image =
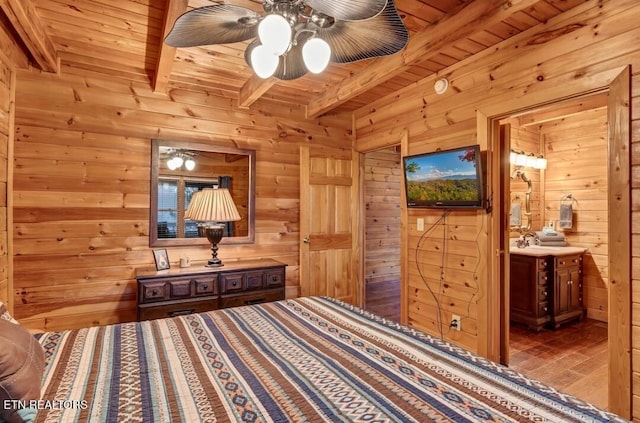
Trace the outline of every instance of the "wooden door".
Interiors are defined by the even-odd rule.
[[[358,167],[358,157],[349,150],[318,146],[304,145],[300,151],[300,220],[300,283],[302,296],[324,295],[335,298],[354,304],[358,302],[358,268],[355,255],[356,243],[355,229],[358,219],[356,174]]]

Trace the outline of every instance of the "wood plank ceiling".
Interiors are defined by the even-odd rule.
[[[261,98],[281,103],[306,104],[309,117],[329,113],[352,111],[441,70],[578,5],[581,0],[396,0],[396,6],[410,33],[410,40],[405,50],[396,55],[349,64],[330,64],[329,68],[319,75],[309,74],[294,81],[262,80],[255,76],[244,60],[244,50],[250,41],[233,44],[174,49],[163,44],[163,38],[177,16],[189,9],[223,2],[199,0],[0,0],[0,7],[20,37],[35,66],[45,71],[81,75],[106,75],[151,84],[158,92],[170,95],[173,89],[204,90],[213,95],[223,96],[236,100],[241,107],[248,107]],[[229,0],[225,2],[262,12],[262,2],[257,0]]]

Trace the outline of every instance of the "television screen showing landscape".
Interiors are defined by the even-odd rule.
[[[478,205],[481,196],[480,191],[476,156],[480,153],[475,145],[467,148],[451,150],[415,156],[404,157],[407,199],[409,205],[460,206],[469,206]]]

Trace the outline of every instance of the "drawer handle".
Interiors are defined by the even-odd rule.
[[[277,282],[279,279],[279,277],[278,277],[274,275],[274,276],[271,277],[271,281],[273,282]]]
[[[158,293],[157,289],[153,289],[151,293],[153,296],[157,295]]]
[[[266,302],[266,298],[258,298],[260,299],[249,300],[245,301],[245,304],[248,305],[258,304],[261,303]]]
[[[195,308],[193,308],[189,309],[179,310],[168,312],[168,316],[171,317],[172,317],[191,314],[195,312]]]
[[[204,289],[208,289],[208,284],[204,284],[203,287]]]
[[[235,287],[237,286],[237,281],[233,280],[235,281],[232,281],[232,286]]]
[[[547,291],[543,291],[542,294],[543,296],[547,296]]]

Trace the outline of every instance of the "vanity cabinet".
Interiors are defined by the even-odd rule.
[[[577,253],[576,255],[560,256],[554,258],[554,288],[552,296],[552,303],[553,307],[551,319],[551,324],[556,327],[569,320],[581,319],[584,317],[583,294],[583,255]]]
[[[269,259],[225,263],[222,267],[210,268],[200,264],[194,264],[190,267],[159,271],[142,269],[137,272],[136,277],[138,285],[137,316],[138,320],[146,320],[214,310],[223,308],[254,304],[285,299],[285,264]]]
[[[551,307],[549,302],[552,277],[551,268],[551,259],[547,257],[540,257],[524,255],[510,254],[510,320],[525,325],[529,328],[538,331],[551,321],[550,311]]]

